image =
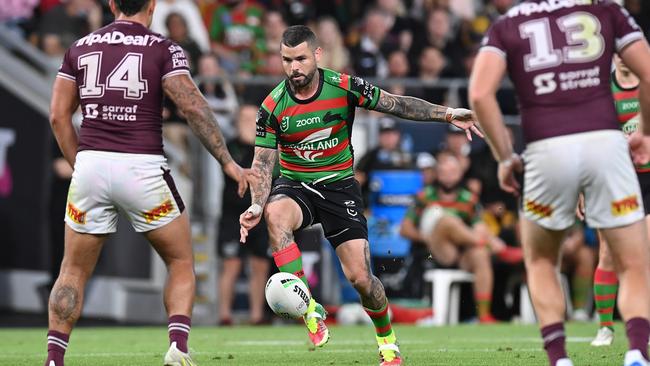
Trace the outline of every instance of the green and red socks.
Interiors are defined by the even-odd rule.
[[[170,344],[176,343],[176,348],[182,352],[188,353],[188,348],[187,344],[191,326],[191,320],[188,316],[182,315],[173,315],[169,317],[168,324],[168,328]]]
[[[389,311],[388,302],[387,300],[385,305],[379,309],[375,310],[364,307],[364,309],[371,319],[375,327],[376,333],[377,338],[388,338],[392,336],[393,340],[388,343],[394,343],[394,333],[390,319],[388,309]]]
[[[65,353],[68,345],[69,338],[69,334],[64,333],[52,330],[49,330],[47,334],[47,358],[44,366],[63,366]]]
[[[613,315],[618,286],[618,281],[616,273],[612,271],[607,271],[597,268],[594,277],[594,295],[596,308],[600,321],[600,326],[612,328],[613,326]]]
[[[492,297],[491,293],[475,293],[475,301],[477,310],[477,314],[480,322],[490,323],[495,322],[495,320],[491,313],[491,309]]]
[[[280,271],[294,274],[296,276],[302,280],[309,290],[309,285],[303,270],[301,253],[296,243],[294,242],[287,247],[272,254],[276,265]]]

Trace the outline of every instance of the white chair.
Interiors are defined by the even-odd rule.
[[[474,283],[474,275],[468,272],[461,270],[439,269],[433,269],[424,272],[424,281],[432,283],[432,289],[433,325],[440,326],[447,324],[457,324],[459,319],[460,293],[460,283]]]

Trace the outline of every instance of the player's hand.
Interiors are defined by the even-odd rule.
[[[650,136],[644,136],[640,131],[636,131],[629,136],[628,141],[633,161],[635,165],[644,165],[650,162]]]
[[[446,115],[446,120],[450,123],[459,128],[463,129],[466,133],[468,140],[472,141],[472,132],[484,139],[483,133],[479,130],[475,115],[472,111],[464,108],[448,108]]]
[[[259,204],[252,204],[245,212],[240,215],[240,242],[245,243],[249,231],[258,224],[261,219],[262,215],[263,209]]]
[[[516,178],[516,174],[523,172],[523,162],[520,156],[513,153],[511,157],[500,162],[498,168],[498,178],[501,189],[516,196],[519,196],[521,187]]]
[[[238,193],[239,197],[243,197],[248,187],[248,176],[250,173],[249,171],[244,169],[235,162],[231,161],[225,165],[224,164],[223,170],[227,175],[238,183]]]
[[[584,197],[583,193],[580,193],[579,196],[578,203],[576,209],[576,216],[577,216],[579,220],[584,221],[585,217],[585,208]]]

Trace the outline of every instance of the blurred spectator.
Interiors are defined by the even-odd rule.
[[[299,0],[262,0],[261,2],[265,4],[267,9],[276,9],[280,11],[284,14],[289,25],[306,24],[314,20],[317,13],[316,10],[316,5],[319,3],[325,3],[330,7],[332,6],[331,1],[300,0]]]
[[[359,161],[355,169],[355,178],[359,181],[366,206],[367,208],[369,189],[369,180],[372,172],[378,170],[390,170],[413,169],[412,157],[409,153],[402,150],[400,145],[401,139],[401,134],[398,128],[397,123],[392,117],[382,117],[379,121],[379,145],[365,154]]]
[[[405,78],[409,76],[410,68],[406,52],[398,49],[391,52],[388,57],[388,77],[393,78]],[[407,94],[407,89],[404,85],[397,83],[392,83],[387,89],[387,91],[393,94],[404,95],[410,95],[419,97],[419,89],[416,91],[409,90]]]
[[[436,86],[435,83],[440,77],[444,77],[443,73],[446,66],[446,60],[440,51],[433,47],[426,47],[421,53],[418,62],[418,79],[424,82],[426,84],[421,87],[421,91],[417,93],[420,97],[432,103],[439,104],[446,104],[446,99],[447,89],[439,86]]]
[[[102,24],[102,9],[100,5],[93,0],[68,0],[67,2],[57,5],[43,15],[38,30],[39,45],[44,52],[50,56],[60,56],[64,54],[66,49],[75,41],[83,36],[100,28]]]
[[[499,17],[504,14],[514,5],[515,1],[513,0],[489,0],[487,4],[483,9],[472,21],[472,25],[473,31],[480,35],[484,34],[492,23]]]
[[[471,145],[467,139],[465,132],[461,129],[449,123],[444,141],[440,150],[444,150],[452,154],[457,158],[462,170],[463,174],[469,169],[470,164],[470,160],[469,156],[471,152]],[[478,194],[479,192],[472,191]]]
[[[562,244],[562,272],[568,275],[571,280],[571,287],[573,311],[572,320],[581,321],[589,321],[590,319],[588,308],[593,281],[593,274],[596,267],[596,248],[592,245],[588,245],[585,238],[585,232],[581,223],[577,223],[574,227],[570,229]]]
[[[458,30],[449,11],[439,8],[431,11],[427,16],[422,29],[414,33],[414,41],[410,56],[412,60],[418,60],[422,51],[427,47],[433,47],[437,49],[447,58],[449,67],[449,73],[454,76],[464,76],[464,71],[462,65],[462,61],[464,53],[463,47],[459,42],[457,34]]]
[[[178,13],[172,12],[166,17],[165,24],[170,39],[182,47],[186,55],[189,59],[191,71],[192,75],[196,74],[198,61],[202,53],[197,43],[189,37],[188,29],[186,20]]]
[[[447,152],[438,154],[436,167],[437,179],[435,183],[424,188],[416,197],[415,202],[409,209],[402,222],[400,234],[416,243],[424,243],[439,266],[444,268],[457,267],[475,274],[474,293],[479,321],[485,323],[491,323],[495,321],[491,313],[491,305],[493,285],[493,273],[490,252],[503,254],[509,252],[504,242],[491,234],[481,219],[481,211],[477,196],[462,185],[462,168],[455,156]]]
[[[436,179],[436,169],[435,171],[436,164],[436,160],[434,156],[426,152],[422,152],[417,155],[416,162],[416,166],[418,170],[422,173],[423,185],[424,186],[430,185],[434,183]]]
[[[281,77],[285,75],[282,63],[282,59],[280,53],[267,53],[264,59],[263,66],[260,70],[259,73],[263,75],[272,76],[276,76]]]
[[[0,0],[0,23],[4,23],[9,28],[14,30],[22,36],[23,32],[20,25],[28,21],[33,16],[34,8],[39,4],[39,0]]]
[[[267,53],[279,54],[280,50],[283,33],[287,27],[287,24],[284,19],[282,14],[278,11],[273,10],[265,12],[264,19],[265,49]]]
[[[264,8],[254,0],[226,0],[216,7],[212,13],[210,27],[210,36],[213,51],[219,56],[221,64],[230,74],[240,71],[247,73],[252,73],[259,68],[266,52],[266,42],[262,23],[264,15]]]
[[[319,64],[320,67],[326,68],[343,72],[349,71],[350,67],[350,57],[348,49],[345,47],[344,40],[338,25],[335,19],[330,17],[319,18],[315,32],[320,42],[320,46],[323,50]]]
[[[374,8],[372,8],[365,14],[363,30],[360,40],[353,50],[353,66],[355,73],[359,76],[371,76],[385,78],[388,74],[387,62],[383,53],[386,48],[386,37],[389,30],[389,18],[385,11]]]
[[[198,86],[216,117],[220,128],[226,138],[232,138],[235,134],[233,123],[233,116],[237,111],[238,105],[237,96],[234,88],[230,81],[226,78],[217,58],[214,54],[209,53],[204,55],[199,59],[198,66],[198,75],[201,79]],[[222,78],[219,82],[214,78]]]
[[[222,215],[219,226],[218,252],[222,262],[218,293],[219,311],[219,321],[221,325],[232,325],[232,309],[234,297],[234,288],[241,271],[243,258],[248,257],[249,268],[247,274],[249,280],[248,291],[249,296],[250,324],[263,324],[265,304],[264,290],[270,267],[270,258],[266,225],[262,222],[250,231],[245,246],[239,242],[239,214],[247,209],[250,202],[250,192],[246,192],[246,197],[240,198],[237,193],[237,182],[226,176],[222,202]],[[250,166],[253,162],[255,138],[255,126],[258,107],[253,105],[242,105],[238,113],[237,124],[238,137],[227,144],[234,161],[243,166]]]
[[[177,13],[184,19],[189,30],[187,37],[196,42],[202,52],[207,52],[210,48],[208,34],[204,25],[201,15],[195,2],[191,0],[162,0],[157,1],[150,29],[165,36],[169,36],[166,25],[166,19],[170,13]]]
[[[385,11],[388,17],[388,26],[389,30],[386,43],[389,45],[390,49],[399,49],[403,51],[408,52],[412,45],[413,41],[413,35],[412,22],[406,15],[406,10],[403,1],[397,0],[377,0],[377,7],[382,10]]]

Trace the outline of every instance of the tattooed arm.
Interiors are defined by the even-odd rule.
[[[415,97],[409,96],[394,95],[384,90],[381,90],[379,99],[375,109],[377,111],[394,115],[401,118],[418,121],[425,121],[448,122],[466,131],[469,140],[471,140],[471,135],[470,130],[482,137],[481,133],[475,125],[475,119],[472,111],[462,108],[451,108],[444,106],[434,104]]]
[[[272,176],[277,156],[277,150],[271,148],[255,147],[255,151],[251,169],[250,182],[252,200],[251,205],[245,212],[240,215],[240,232],[241,236],[240,241],[245,242],[249,230],[259,223],[265,205],[270,194],[272,181]]]
[[[191,78],[187,75],[178,75],[163,79],[163,88],[165,93],[183,113],[187,117],[188,124],[211,154],[217,159],[222,166],[225,173],[239,183],[238,191],[240,196],[244,195],[247,185],[246,178],[242,169],[232,158],[228,150],[223,136],[211,109]]]

